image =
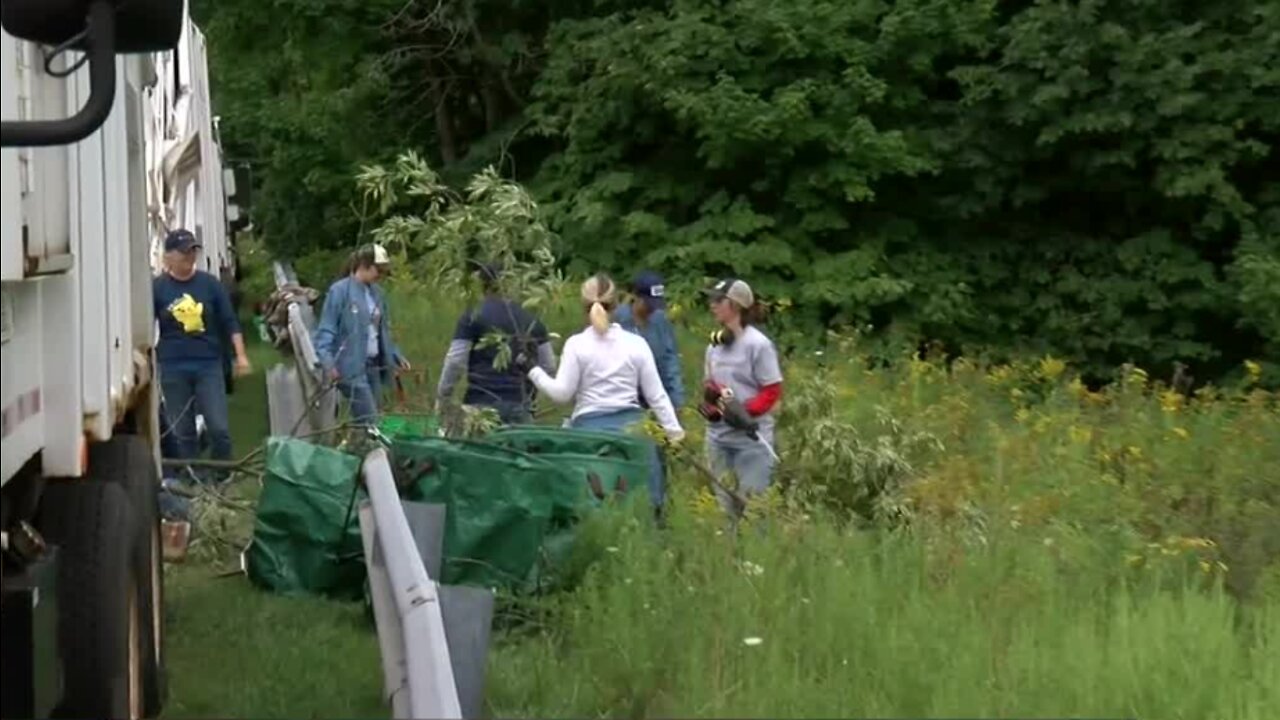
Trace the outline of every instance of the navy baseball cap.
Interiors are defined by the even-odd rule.
[[[641,298],[654,310],[665,308],[665,290],[664,279],[659,273],[652,271],[642,271],[633,279],[632,290],[637,297]]]
[[[188,252],[194,249],[202,247],[200,243],[193,233],[184,229],[176,229],[167,233],[164,244],[164,248],[165,252]]]

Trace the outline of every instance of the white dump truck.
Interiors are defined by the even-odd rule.
[[[159,390],[155,375],[152,288],[159,239],[169,227],[186,226],[204,240],[211,272],[230,264],[221,156],[210,107],[203,41],[180,0],[1,0],[0,110],[3,320],[2,467],[3,594],[0,711],[6,717],[150,717],[159,713],[165,693],[162,560],[157,505],[159,478]]]

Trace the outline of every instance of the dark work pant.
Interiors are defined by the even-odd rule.
[[[220,363],[212,362],[206,366],[198,365],[161,366],[160,373],[166,419],[174,440],[172,446],[178,460],[198,457],[199,451],[196,430],[196,415],[203,416],[211,447],[211,458],[219,460],[230,460],[232,455],[225,377]]]

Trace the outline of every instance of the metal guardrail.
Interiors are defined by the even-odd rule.
[[[310,303],[291,302],[288,307],[288,332],[296,363],[296,372],[279,371],[268,374],[269,395],[280,399],[274,405],[280,409],[273,413],[272,433],[309,435],[332,426],[337,415],[337,398],[323,377],[318,357],[312,339],[316,318]],[[273,263],[273,273],[277,289],[298,284],[297,276],[289,263],[278,261]]]
[[[385,587],[372,589],[379,594],[389,593],[394,602],[399,633],[379,632],[388,679],[398,670],[398,682],[390,690],[395,718],[463,718],[457,690],[437,585],[428,575],[403,509],[385,449],[376,449],[365,458],[362,470],[372,509],[374,524],[372,531],[385,565]],[[377,577],[370,573],[371,586]]]

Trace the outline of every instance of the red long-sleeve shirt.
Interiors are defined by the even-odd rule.
[[[768,413],[780,399],[782,394],[782,382],[765,386],[753,397],[744,404],[745,408],[750,415],[757,417]]]

